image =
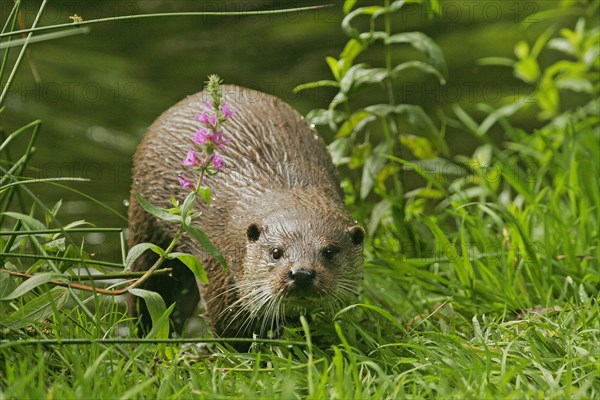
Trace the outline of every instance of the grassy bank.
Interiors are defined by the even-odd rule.
[[[312,112],[306,117],[335,137],[330,149],[342,175],[349,208],[367,230],[365,274],[360,303],[348,306],[332,318],[317,313],[302,321],[302,326],[286,328],[279,340],[255,340],[247,353],[234,350],[231,341],[200,338],[162,339],[158,331],[138,340],[134,322],[125,315],[122,299],[97,292],[89,293],[65,284],[92,270],[105,280],[82,278],[80,284],[109,289],[122,274],[127,251],[122,229],[93,227],[83,221],[61,221],[61,204],[49,205],[36,196],[35,184],[70,185],[59,178],[46,181],[24,178],[41,124],[38,120],[1,138],[0,234],[0,398],[423,398],[596,398],[600,396],[600,318],[599,291],[600,119],[597,7],[592,2],[538,16],[550,19],[567,12],[577,16],[576,24],[562,25],[560,20],[531,40],[515,43],[515,59],[481,59],[480,67],[507,68],[529,91],[493,104],[477,103],[470,111],[451,103],[434,118],[412,104],[398,104],[394,94],[405,78],[399,65],[430,75],[440,86],[451,80],[438,46],[424,35],[391,31],[395,11],[386,0],[380,12],[346,2],[346,14],[357,13],[341,26],[349,40],[339,59],[327,59],[333,76],[326,84],[339,92],[329,108]],[[121,262],[102,262],[83,248],[90,233],[108,235],[118,244]],[[446,145],[448,132],[476,148],[471,155],[459,155]],[[419,53],[411,60],[395,60],[394,46],[410,44]],[[30,141],[23,155],[11,152],[10,142],[17,137]],[[383,57],[379,66],[360,63],[361,57],[372,52]],[[369,104],[375,90],[386,104]],[[525,128],[514,122],[525,115],[532,119]],[[427,4],[436,16],[436,1]],[[16,273],[35,275],[26,281]],[[369,27],[370,15],[380,17]],[[3,83],[10,74],[3,67]],[[11,26],[16,31],[16,13]]]

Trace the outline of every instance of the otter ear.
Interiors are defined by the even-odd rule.
[[[247,236],[249,241],[253,242],[257,241],[260,236],[261,232],[260,227],[259,229],[258,225],[253,223],[247,229]]]
[[[358,245],[362,244],[365,236],[365,232],[363,228],[357,225],[355,225],[348,229],[352,241],[354,245]]]

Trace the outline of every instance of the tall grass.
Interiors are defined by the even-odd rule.
[[[598,31],[593,3],[581,12],[583,21],[539,42],[540,52],[550,45],[567,47],[555,39],[581,37],[572,41],[576,53],[566,57],[578,67],[559,76],[538,64],[538,76],[528,69],[539,54],[519,52],[520,58],[502,64],[513,67],[516,78],[528,80],[538,94],[581,88],[581,105],[569,107],[559,103],[535,103],[540,117],[539,129],[526,131],[510,122],[516,106],[494,109],[485,104],[478,106],[486,115],[478,120],[456,105],[444,122],[480,143],[471,156],[452,156],[445,147],[443,124],[440,128],[419,109],[393,103],[355,110],[351,107],[361,88],[384,81],[383,93],[393,94],[395,67],[385,55],[381,67],[351,66],[381,34],[354,30],[354,17],[379,18],[371,25],[398,42],[388,41],[387,46],[399,44],[402,38],[417,38],[427,51],[419,70],[447,80],[436,44],[420,33],[408,37],[392,31],[385,18],[400,10],[400,2],[386,2],[379,8],[360,9],[350,0],[344,6],[348,16],[343,27],[351,37],[340,59],[328,59],[334,79],[324,84],[340,88],[340,94],[329,109],[310,113],[315,123],[322,122],[339,135],[330,149],[349,177],[356,173],[360,179],[344,181],[351,208],[370,230],[362,302],[341,310],[333,320],[317,314],[297,328],[287,328],[279,341],[255,341],[247,353],[237,353],[226,341],[190,340],[186,346],[175,340],[146,341],[133,338],[133,323],[124,314],[119,299],[58,286],[83,268],[93,268],[112,278],[123,266],[96,260],[81,250],[82,233],[97,229],[81,222],[59,223],[60,204],[50,208],[35,196],[33,182],[22,178],[34,145],[17,157],[9,153],[12,138],[29,133],[33,144],[40,126],[39,120],[5,137],[1,145],[3,179],[0,183],[2,269],[35,274],[27,281],[0,272],[0,398],[431,398],[596,398],[600,396],[600,340],[599,271],[600,137],[598,89],[599,52],[590,59]],[[408,192],[399,176],[403,170],[422,177],[420,188]],[[491,141],[487,134],[492,126],[502,128],[503,141]],[[422,127],[418,139],[401,129],[408,123]],[[16,14],[12,14],[2,34],[15,30]],[[402,158],[399,148],[408,145],[415,159]],[[361,81],[351,81],[353,72]]]

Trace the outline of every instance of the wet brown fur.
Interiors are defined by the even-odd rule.
[[[204,230],[226,259],[230,269],[229,274],[213,259],[204,254],[197,243],[184,234],[176,250],[195,254],[206,268],[210,283],[201,290],[207,309],[207,316],[215,333],[221,336],[248,336],[257,330],[274,329],[286,316],[323,303],[330,307],[340,307],[355,295],[362,277],[362,229],[355,226],[344,204],[336,173],[323,141],[295,110],[277,98],[258,92],[234,86],[223,86],[223,99],[236,113],[224,126],[227,137],[231,138],[224,155],[226,171],[209,180],[213,193],[210,207],[198,204],[203,213],[195,222]],[[188,97],[166,111],[152,124],[135,154],[131,204],[129,209],[130,231],[129,246],[144,242],[152,242],[166,248],[177,228],[174,224],[154,219],[141,208],[132,195],[136,191],[153,204],[168,209],[172,195],[181,201],[187,193],[177,182],[182,160],[192,144],[191,137],[200,125],[194,117],[205,109],[206,93],[202,92]],[[186,320],[194,310],[200,297],[195,279],[189,270],[177,262],[170,261],[164,264],[175,269],[172,276],[150,279],[144,288],[159,292],[168,304],[177,303],[172,318],[176,332],[180,333]],[[266,285],[274,298],[285,304],[282,315],[270,315],[271,321],[261,320],[261,315],[251,315],[246,302],[258,302],[250,292]],[[313,295],[308,298],[294,296],[286,279],[289,270],[301,267],[314,270],[318,279]],[[132,316],[141,313],[143,327],[150,327],[150,321],[143,303],[130,295],[128,302]],[[136,271],[147,270],[157,257],[147,251],[133,266]],[[268,257],[273,246],[283,246],[287,256],[279,264],[270,262]],[[340,251],[331,262],[324,259],[319,250],[328,244],[334,244]],[[261,234],[257,241],[250,240],[249,226],[255,226]]]

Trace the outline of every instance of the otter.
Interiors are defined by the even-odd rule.
[[[184,235],[177,245],[177,250],[195,255],[206,269],[209,285],[198,283],[190,270],[179,261],[167,260],[163,266],[173,268],[170,276],[151,277],[142,287],[159,293],[168,305],[176,302],[171,318],[174,332],[179,335],[202,297],[209,325],[218,337],[249,337],[276,332],[285,322],[315,310],[337,311],[356,299],[363,275],[363,240],[366,232],[352,219],[345,205],[337,174],[323,140],[301,115],[278,98],[261,92],[235,86],[222,86],[222,100],[236,112],[223,126],[229,140],[223,154],[225,170],[206,181],[212,191],[210,206],[199,201],[196,207],[203,214],[194,221],[208,236],[227,261],[228,271],[204,252],[191,237]],[[182,200],[190,190],[181,187],[177,179],[182,160],[190,147],[192,135],[200,126],[193,116],[206,110],[209,95],[203,91],[186,98],[167,110],[150,126],[134,156],[132,195],[129,208],[129,246],[148,241],[166,247],[176,232],[176,225],[155,218],[144,211],[133,195],[137,192],[154,205],[168,209],[171,197]],[[144,303],[130,294],[128,300],[131,315],[141,317],[142,332],[150,327],[151,321]],[[147,270],[158,257],[147,251],[134,263],[133,271]]]

